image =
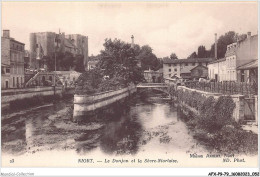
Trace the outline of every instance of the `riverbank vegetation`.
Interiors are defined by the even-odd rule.
[[[195,91],[191,92],[186,92],[178,89],[176,96],[178,101],[191,107],[196,109],[197,113],[189,112],[187,122],[188,127],[191,129],[194,135],[194,138],[198,139],[206,145],[214,150],[225,153],[238,153],[253,154],[257,154],[258,146],[258,135],[251,132],[248,132],[242,129],[240,123],[236,122],[232,117],[233,111],[235,108],[235,104],[230,96],[221,96],[217,99],[211,97],[207,97]]]
[[[104,48],[99,56],[99,61],[97,64],[96,68],[85,72],[78,78],[77,82],[78,84],[76,88],[76,94],[91,94],[110,90],[114,90],[126,87],[132,83],[136,84],[143,81],[143,77],[141,68],[137,65],[138,61],[137,56],[135,49],[131,47],[131,45],[122,41],[118,39],[113,40],[109,39],[105,39]]]

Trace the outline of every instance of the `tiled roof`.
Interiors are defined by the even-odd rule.
[[[156,71],[152,70],[144,70],[144,72],[158,73],[163,73],[163,68],[160,68],[160,69]]]
[[[203,65],[199,65],[195,66],[195,67],[191,69],[191,71],[198,67],[202,67],[206,69],[207,69],[209,68]]]
[[[10,40],[16,43],[18,43],[24,45],[26,44],[23,43],[18,41],[13,38],[10,38]]]
[[[185,63],[201,62],[210,62],[214,59],[210,58],[192,58],[190,59],[166,59],[162,62],[165,64]]]
[[[241,66],[237,67],[237,69],[242,70],[246,70],[256,68],[258,68],[258,60],[255,60],[251,61]]]
[[[183,73],[189,73],[192,71],[190,70],[194,68],[197,66],[187,66],[183,68],[180,70],[181,75]]]
[[[211,64],[221,62],[226,60],[226,58],[220,58],[222,59],[213,60],[213,61],[208,64]]]
[[[81,74],[79,72],[75,71],[53,71],[57,74],[73,74],[74,73],[75,74],[77,73]]]

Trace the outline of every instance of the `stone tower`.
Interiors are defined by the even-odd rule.
[[[131,39],[132,39],[131,46],[133,49],[134,45],[134,36],[132,34]]]

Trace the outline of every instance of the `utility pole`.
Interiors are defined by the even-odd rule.
[[[215,33],[215,60],[217,60],[217,42],[218,44],[217,39],[217,33]]]
[[[55,69],[54,74],[54,95],[56,95],[56,51],[60,46],[59,36],[56,34],[54,42],[55,47],[54,51],[55,59],[55,66],[54,66],[55,68],[54,71]]]

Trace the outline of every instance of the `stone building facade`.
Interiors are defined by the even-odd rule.
[[[227,73],[227,69],[226,58],[222,58],[222,59],[215,60],[209,63],[208,66],[208,73],[209,79],[212,79],[216,81],[226,81],[228,77]]]
[[[145,70],[144,73],[144,77],[146,81],[146,82],[151,83],[161,83],[163,80],[163,73],[162,69],[160,69],[156,71],[154,71],[149,68],[149,70]]]
[[[75,34],[65,35],[65,33],[60,33],[56,34],[55,32],[40,32],[36,33],[31,33],[30,36],[30,64],[32,68],[42,68],[44,67],[42,58],[45,56],[53,57],[53,61],[54,59],[54,53],[57,52],[63,52],[61,53],[70,52],[73,56],[78,55],[83,55],[84,57],[84,66],[87,67],[88,53],[88,37],[79,34]],[[60,47],[55,47],[55,40],[58,40],[59,46]]]
[[[71,42],[76,48],[76,54],[81,55],[85,56],[84,57],[84,64],[85,68],[87,67],[88,57],[88,37],[78,34],[70,34],[65,36],[68,41],[72,41]]]
[[[5,30],[4,29],[3,35],[1,39],[1,87],[2,89],[9,88],[10,86],[10,46],[9,31]]]
[[[94,60],[92,61],[88,61],[87,70],[91,70],[94,69],[99,61],[98,60]]]
[[[201,65],[199,65],[191,69],[191,79],[195,79],[197,80],[201,78],[207,79],[208,77],[208,67]]]
[[[239,70],[236,69],[239,68],[239,67],[258,59],[258,35],[251,36],[251,32],[248,32],[247,37],[245,40],[239,41],[235,43],[233,43],[227,46],[227,50],[225,55],[227,64],[227,73],[228,77],[227,80],[232,81],[246,82],[250,82],[250,75],[249,71]]]
[[[209,64],[209,77],[210,79],[214,79],[217,81],[228,81],[247,82],[251,82],[252,78],[257,76],[256,68],[258,67],[256,64],[258,60],[258,35],[251,36],[251,32],[248,32],[247,38],[241,41],[238,41],[227,46],[226,55],[225,53],[225,58],[217,60],[214,61]],[[243,68],[242,66],[246,65],[250,65],[250,63],[254,63],[254,66],[248,67]]]
[[[199,65],[202,65],[207,67],[208,63],[212,61],[212,58],[194,58],[190,59],[168,59],[163,61],[163,77],[166,78],[170,78],[174,76],[181,78],[181,73],[184,73],[185,70],[189,69],[189,70]]]
[[[8,30],[4,30],[3,33],[1,44],[2,44],[1,53],[1,74],[2,72],[1,79],[2,79],[1,84],[1,88],[20,88],[24,86],[24,58],[25,52],[24,48],[25,44],[18,41],[13,38],[10,37],[10,31]]]

